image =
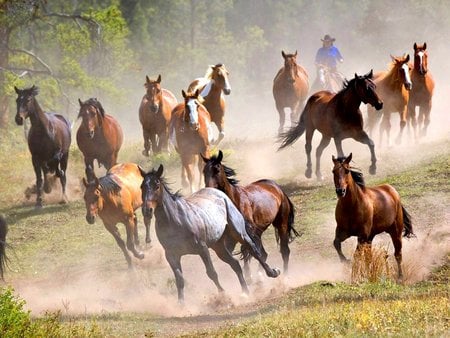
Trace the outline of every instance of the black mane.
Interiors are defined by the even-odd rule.
[[[360,168],[352,167],[348,166],[350,167],[348,168],[352,177],[356,184],[362,188],[365,188],[365,182],[363,174]],[[346,158],[347,157],[340,157],[336,159],[340,163],[342,164]]]
[[[105,113],[104,109],[99,101],[95,98],[90,98],[84,102],[83,101],[83,105],[90,105],[96,108],[100,113],[103,119],[104,115],[105,117]],[[81,117],[79,113],[78,117]]]
[[[114,193],[116,194],[120,192],[121,188],[121,186],[113,179],[112,175],[109,174],[100,178],[99,179],[99,184],[102,188],[103,191],[110,193]]]

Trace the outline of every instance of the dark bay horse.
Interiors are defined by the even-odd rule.
[[[130,163],[116,164],[108,171],[106,175],[98,179],[93,172],[87,176],[93,178],[90,182],[83,178],[83,182],[86,188],[84,195],[84,199],[86,207],[86,221],[90,224],[94,224],[96,216],[99,216],[102,220],[105,227],[112,235],[121,249],[130,268],[133,265],[128,250],[131,251],[136,258],[140,259],[144,259],[144,254],[135,247],[139,244],[138,236],[137,219],[134,211],[142,206],[141,192],[141,186],[143,179],[140,168],[136,164]],[[122,239],[119,231],[117,227],[118,222],[125,224],[127,238],[126,245]],[[150,220],[144,217],[144,221],[146,228],[146,242],[150,244],[150,236],[149,232]]]
[[[174,108],[170,125],[170,139],[181,158],[182,166],[181,176],[183,188],[189,190],[190,194],[201,187],[201,175],[203,167],[203,162],[200,157],[200,154],[209,158],[210,144],[212,140],[211,122],[209,113],[204,106],[200,103],[199,90],[197,90],[193,93],[186,93],[183,89],[182,94],[185,103],[180,103]]]
[[[412,88],[411,75],[411,66],[409,62],[410,58],[408,54],[401,57],[390,56],[392,60],[391,67],[388,71],[379,72],[374,75],[374,81],[377,87],[377,92],[384,103],[383,108],[381,112],[375,112],[372,108],[368,107],[368,127],[369,135],[372,135],[373,128],[382,116],[382,121],[380,126],[379,139],[379,143],[382,144],[383,138],[383,134],[386,133],[388,147],[390,144],[390,131],[391,127],[390,120],[391,113],[396,112],[400,113],[400,130],[396,139],[397,144],[401,143],[402,134],[406,123],[409,95],[410,96],[409,92]]]
[[[95,98],[91,98],[83,102],[79,99],[80,108],[78,116],[82,121],[78,129],[76,137],[78,146],[84,157],[85,168],[93,168],[95,158],[99,165],[103,165],[108,170],[117,163],[118,154],[123,142],[123,132],[118,122],[113,116],[106,114],[100,102]]]
[[[143,97],[139,109],[139,119],[143,129],[144,147],[142,154],[145,156],[149,156],[150,145],[154,154],[159,153],[162,151],[168,152],[169,129],[169,125],[173,108],[178,104],[177,100],[173,93],[166,89],[161,87],[161,76],[160,74],[156,80],[152,80],[146,75],[146,82],[144,85],[146,89],[146,93]]]
[[[220,292],[224,290],[219,282],[217,274],[212,263],[208,248],[213,249],[221,260],[229,264],[238,277],[243,292],[248,294],[248,288],[239,263],[231,254],[236,241],[248,247],[248,251],[259,260],[266,272],[267,276],[275,278],[280,274],[279,270],[270,268],[262,257],[262,249],[254,239],[255,235],[248,231],[244,218],[228,197],[218,189],[204,188],[186,198],[179,195],[171,193],[163,177],[163,168],[161,164],[157,170],[153,170],[148,173],[142,172],[144,179],[142,185],[143,214],[149,218],[155,213],[155,228],[157,236],[165,251],[165,256],[175,276],[179,302],[184,302],[184,282],[181,264],[181,257],[188,254],[200,255],[205,266],[208,277],[213,281]]]
[[[428,59],[427,44],[420,45],[414,44],[414,65],[411,76],[412,86],[409,97],[408,106],[408,117],[414,130],[414,133],[416,140],[422,136],[426,136],[428,126],[430,122],[430,113],[432,105],[432,98],[435,84],[432,76],[428,68]],[[418,122],[416,118],[416,107],[419,107],[419,111]]]
[[[223,153],[219,150],[218,156],[213,156],[209,159],[204,158],[205,166],[203,171],[206,187],[210,187],[218,189],[224,192],[233,202],[244,217],[246,221],[256,228],[256,232],[260,241],[263,232],[272,224],[276,229],[278,234],[277,238],[280,242],[280,251],[283,259],[284,273],[288,273],[289,254],[290,256],[289,242],[300,234],[293,227],[294,223],[295,209],[293,204],[281,188],[275,181],[267,179],[262,179],[249,184],[245,186],[240,186],[235,178],[235,171],[222,163]],[[244,270],[249,277],[249,259],[244,259]],[[264,260],[268,256],[264,251]],[[244,256],[250,258],[249,254]]]
[[[218,140],[214,143],[218,144],[224,137],[225,133],[224,117],[225,111],[225,100],[222,94],[229,95],[231,92],[231,87],[228,78],[229,73],[223,64],[210,65],[204,77],[195,79],[188,87],[188,92],[194,92],[199,88],[201,97],[204,99],[203,104],[205,106],[211,117],[211,121],[217,126],[219,133]]]
[[[297,51],[292,54],[286,54],[283,50],[281,53],[284,60],[284,65],[277,73],[273,81],[273,94],[276,106],[279,116],[279,125],[278,132],[279,134],[283,132],[285,121],[285,108],[290,108],[291,112],[291,116],[290,120],[292,126],[297,121],[301,110],[303,107],[308,95],[309,87],[309,81],[307,72],[301,65],[297,64]]]
[[[15,122],[19,125],[23,125],[24,119],[30,118],[31,126],[28,135],[28,145],[32,158],[32,162],[36,177],[36,188],[37,196],[35,205],[37,209],[42,207],[42,192],[50,193],[52,188],[47,175],[51,173],[60,179],[62,190],[62,203],[67,203],[66,188],[66,172],[69,155],[69,150],[71,142],[71,127],[69,121],[61,115],[57,114],[44,112],[41,108],[36,99],[36,95],[38,95],[38,87],[33,87],[21,90],[16,87],[14,87],[18,96],[16,101],[17,105],[17,113],[15,117]],[[44,177],[42,180],[42,173]]]
[[[306,178],[311,178],[312,172],[312,168],[311,155],[313,134],[316,129],[320,131],[322,135],[321,141],[316,150],[316,175],[319,180],[323,179],[320,169],[320,158],[324,149],[327,147],[333,137],[339,157],[344,155],[342,147],[342,139],[351,138],[368,146],[371,154],[371,159],[370,174],[376,174],[376,160],[374,143],[363,129],[363,119],[362,114],[359,108],[361,103],[373,105],[379,111],[383,106],[383,102],[378,96],[375,90],[376,86],[372,80],[373,74],[372,71],[367,74],[362,76],[355,75],[353,79],[344,83],[343,89],[336,94],[326,91],[321,91],[314,94],[309,98],[297,125],[281,135],[280,140],[282,143],[280,149],[292,144],[305,132],[306,141],[305,148],[307,156],[307,168],[305,174]]]
[[[347,157],[332,158],[334,166],[333,170],[334,182],[338,199],[335,212],[335,216],[337,224],[334,244],[341,261],[348,261],[341,251],[341,242],[352,236],[357,236],[358,240],[357,251],[364,244],[370,244],[376,235],[386,231],[391,237],[395,251],[395,256],[398,267],[398,276],[400,280],[403,276],[401,265],[402,261],[402,237],[414,237],[410,216],[402,204],[398,193],[390,184],[385,184],[374,187],[366,187],[362,172],[350,166],[352,154]]]
[[[6,236],[8,231],[8,227],[6,222],[3,216],[1,214],[0,217],[0,277],[3,281],[4,277],[4,273],[7,266],[8,258],[6,255],[6,247],[7,245],[6,240]]]

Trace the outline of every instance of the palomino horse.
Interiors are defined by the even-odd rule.
[[[181,176],[183,188],[188,189],[191,193],[200,188],[201,184],[201,174],[203,167],[203,162],[200,157],[200,154],[205,157],[209,157],[209,148],[212,138],[210,115],[204,106],[199,102],[199,90],[194,93],[186,93],[183,89],[182,94],[185,103],[180,103],[174,108],[170,125],[170,134],[171,140],[181,158],[182,166]],[[194,168],[198,168],[197,172]]]
[[[225,108],[225,101],[222,93],[228,96],[231,92],[231,87],[228,78],[228,71],[223,64],[210,65],[204,77],[195,79],[188,87],[188,92],[194,92],[199,88],[201,97],[204,99],[203,104],[205,106],[211,117],[211,121],[215,123],[219,131],[219,135],[216,144],[218,144],[223,138],[225,134],[224,118]]]
[[[84,199],[87,211],[86,216],[86,220],[89,224],[93,224],[97,215],[101,218],[105,227],[112,235],[121,249],[130,268],[133,265],[128,250],[132,252],[134,256],[140,259],[144,259],[144,254],[135,247],[139,244],[138,236],[137,219],[135,214],[135,210],[141,207],[142,203],[140,186],[143,180],[140,169],[136,164],[130,163],[116,164],[108,171],[106,175],[98,179],[92,171],[87,177],[92,177],[92,181],[87,181],[83,177],[83,182],[86,188],[84,195]],[[127,242],[123,242],[116,224],[119,222],[124,224],[126,228]],[[149,228],[150,224],[150,219],[144,218],[146,229],[146,243],[150,242]]]
[[[280,242],[280,251],[283,259],[284,273],[287,273],[290,253],[289,244],[299,233],[293,228],[295,212],[294,205],[276,182],[268,179],[262,179],[245,186],[238,185],[238,181],[234,178],[235,174],[234,170],[222,164],[223,154],[220,150],[218,156],[213,156],[209,159],[204,159],[205,165],[203,172],[206,187],[216,188],[224,192],[233,202],[242,214],[247,222],[256,228],[257,237],[260,242],[262,234],[271,224],[277,229],[278,234],[277,238]],[[248,277],[250,275],[249,268],[249,259],[244,259],[244,270]],[[268,255],[264,252],[264,261]],[[250,258],[249,254],[244,256]]]
[[[181,264],[181,257],[188,254],[199,254],[205,266],[208,277],[213,281],[220,292],[224,290],[219,282],[217,274],[212,263],[208,248],[213,249],[221,260],[229,264],[238,277],[243,292],[248,294],[248,288],[239,263],[233,256],[231,251],[237,241],[248,247],[248,251],[258,259],[265,269],[267,276],[275,278],[280,274],[279,270],[270,268],[262,257],[262,248],[254,239],[255,235],[247,228],[244,218],[228,197],[218,189],[204,188],[186,198],[171,193],[163,177],[163,167],[161,164],[157,171],[153,170],[148,173],[142,172],[144,179],[142,185],[143,214],[148,218],[155,214],[155,228],[157,236],[165,251],[165,256],[175,276],[179,302],[184,302],[184,282]]]
[[[282,50],[282,56],[284,59],[284,65],[277,73],[273,81],[273,94],[276,106],[279,116],[279,124],[278,133],[280,134],[283,130],[285,122],[285,113],[284,108],[290,108],[291,112],[291,125],[293,125],[297,119],[307,97],[309,89],[309,82],[308,75],[305,69],[296,62],[297,51],[293,54],[287,54]]]
[[[47,113],[42,110],[36,99],[36,95],[38,95],[38,87],[33,87],[21,90],[15,87],[18,97],[16,101],[17,105],[17,113],[14,119],[18,125],[22,125],[25,119],[29,117],[31,122],[31,126],[28,135],[28,146],[31,153],[33,166],[36,177],[36,208],[42,208],[42,192],[50,193],[52,188],[48,176],[49,173],[54,173],[56,177],[60,178],[62,189],[62,203],[67,203],[66,190],[66,172],[71,141],[71,127],[69,121],[61,115],[52,113]],[[43,173],[44,179],[41,178]]]
[[[349,165],[352,158],[351,152],[348,157],[332,158],[334,165],[333,172],[335,188],[338,199],[335,212],[335,216],[337,224],[334,244],[341,261],[348,261],[342,252],[341,242],[352,236],[358,236],[358,251],[361,245],[370,244],[375,236],[386,231],[391,237],[395,250],[394,254],[398,265],[398,276],[400,280],[403,276],[401,265],[402,261],[402,236],[409,237],[414,236],[410,216],[402,204],[398,193],[389,183],[374,187],[366,187],[362,173]]]
[[[410,73],[411,69],[409,53],[402,57],[397,57],[391,56],[392,62],[390,70],[374,74],[374,81],[377,87],[377,92],[384,104],[381,114],[374,111],[372,108],[368,107],[368,125],[369,135],[372,135],[372,130],[382,114],[382,121],[380,126],[379,143],[382,144],[383,134],[386,133],[388,147],[390,144],[390,131],[391,127],[390,120],[390,116],[392,112],[399,112],[400,116],[400,130],[396,139],[397,144],[401,143],[402,132],[406,124],[409,95],[412,85]]]
[[[86,172],[86,176],[88,173],[88,167],[93,168],[95,158],[99,165],[103,165],[108,170],[117,163],[118,153],[121,147],[123,140],[123,133],[119,124],[115,118],[105,112],[100,102],[95,98],[91,98],[83,102],[79,99],[80,108],[78,118],[83,119],[76,136],[78,146],[84,157]],[[87,176],[89,182],[91,178]]]
[[[314,132],[317,128],[322,134],[322,140],[316,150],[316,175],[319,180],[323,179],[320,170],[320,158],[324,149],[327,147],[333,137],[339,157],[343,155],[342,140],[348,138],[352,138],[359,142],[366,144],[370,148],[371,158],[370,174],[376,174],[376,160],[374,143],[363,129],[363,119],[362,114],[359,108],[361,103],[369,104],[373,106],[378,110],[383,107],[383,103],[375,91],[376,86],[372,80],[373,74],[371,70],[368,74],[361,76],[356,75],[353,79],[345,82],[342,90],[336,94],[326,91],[320,91],[314,94],[309,98],[301,116],[298,125],[281,135],[280,139],[282,142],[280,149],[292,144],[306,131],[306,141],[305,148],[307,156],[307,168],[305,174],[306,178],[311,178],[312,172],[311,152],[312,148],[311,144]]]
[[[410,92],[408,106],[408,117],[414,130],[414,134],[416,139],[421,136],[426,136],[427,128],[430,122],[430,113],[432,105],[432,99],[434,88],[434,80],[428,69],[428,59],[427,44],[420,45],[414,44],[414,65],[411,76],[411,79],[413,86]],[[416,107],[419,107],[419,113],[418,122],[416,119]]]
[[[325,65],[317,65],[317,74],[311,90],[312,93],[322,90],[331,91],[329,92],[335,93],[339,92],[342,88],[343,84],[345,81],[344,77],[341,73],[336,70],[331,69]]]
[[[8,230],[7,224],[4,218],[0,214],[0,278],[4,280],[4,272],[6,268],[8,260],[7,256],[6,255],[6,237]]]
[[[154,154],[164,151],[168,152],[169,131],[168,130],[172,112],[172,109],[178,104],[176,97],[168,90],[161,87],[161,76],[160,74],[156,80],[151,80],[147,75],[145,85],[146,93],[143,97],[139,109],[139,119],[143,129],[144,147],[142,154],[145,156],[149,156],[150,145]]]

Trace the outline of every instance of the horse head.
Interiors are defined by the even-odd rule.
[[[143,177],[143,181],[141,185],[142,199],[142,212],[144,217],[151,218],[153,214],[153,210],[161,203],[162,195],[163,183],[162,179],[163,169],[162,163],[157,170],[152,169],[150,172],[146,173],[140,168],[139,169]]]
[[[428,71],[428,54],[426,50],[427,46],[427,45],[425,41],[423,45],[417,45],[417,43],[414,43],[414,68],[418,71],[420,75],[425,75]]]
[[[231,87],[228,78],[229,73],[223,64],[217,64],[213,66],[212,67],[212,73],[211,78],[218,87],[222,89],[222,90],[225,95],[229,95],[231,92]]]
[[[146,81],[145,85],[146,91],[146,97],[150,104],[150,112],[156,114],[160,110],[160,106],[162,99],[161,79],[161,75],[160,74],[156,80],[151,80],[147,75],[146,77]]]
[[[190,92],[186,93],[183,89],[182,91],[182,95],[185,101],[184,106],[184,121],[189,124],[191,130],[196,131],[200,128],[199,116],[198,109],[204,108],[200,101],[198,88],[194,93]]]
[[[83,176],[83,183],[85,187],[84,199],[86,208],[86,221],[90,224],[94,224],[95,219],[98,215],[99,211],[103,209],[103,200],[101,195],[102,191],[102,188],[99,181],[97,177],[93,173],[87,176],[92,178],[87,180]]]
[[[405,54],[404,56],[400,57],[395,57],[391,55],[391,56],[393,63],[394,71],[396,70],[398,74],[399,79],[400,79],[405,87],[406,90],[411,90],[412,88],[411,73],[412,68],[410,63],[409,62],[410,58],[409,54]]]
[[[334,166],[332,171],[337,196],[341,198],[345,196],[348,188],[349,183],[350,171],[350,166],[349,164],[352,159],[352,153],[350,153],[348,157],[343,157],[335,158],[333,154],[332,159]]]
[[[221,177],[225,176],[221,162],[223,158],[223,154],[220,149],[217,156],[213,156],[208,159],[201,155],[202,158],[205,164],[203,171],[205,183],[206,187],[218,188],[219,190],[221,187]]]
[[[289,76],[289,81],[293,83],[294,83],[298,75],[297,74],[297,64],[296,60],[297,56],[297,51],[294,52],[296,53],[290,54],[286,54],[283,50],[282,52],[282,56],[284,59],[284,66],[285,70]]]
[[[376,92],[376,86],[372,79],[373,79],[373,69],[370,72],[362,76],[358,76],[355,72],[355,78],[351,81],[354,81],[354,88],[357,94],[360,98],[363,103],[372,105],[376,110],[380,110],[383,106],[383,102]]]
[[[38,95],[39,89],[34,84],[32,87],[21,90],[14,86],[14,88],[18,96],[16,100],[17,108],[16,116],[15,117],[15,121],[17,125],[23,125],[23,121],[28,117],[35,111],[35,96]]]
[[[105,112],[100,102],[95,98],[91,98],[83,102],[79,99],[78,99],[80,106],[78,117],[82,119],[82,125],[85,129],[86,133],[88,134],[91,139],[95,136],[95,132],[97,128],[101,128],[103,119],[105,115]]]

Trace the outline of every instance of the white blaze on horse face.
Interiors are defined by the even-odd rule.
[[[424,71],[423,66],[423,62],[424,52],[422,51],[418,52],[417,54],[419,58],[419,71],[422,72]]]
[[[197,104],[195,99],[191,98],[192,99],[189,99],[186,105],[187,105],[188,109],[190,124],[191,128],[195,129],[196,130],[198,129],[199,119],[197,108]]]
[[[404,73],[405,79],[405,85],[410,89],[412,88],[412,84],[410,76],[409,67],[407,63],[404,63],[401,67]]]

